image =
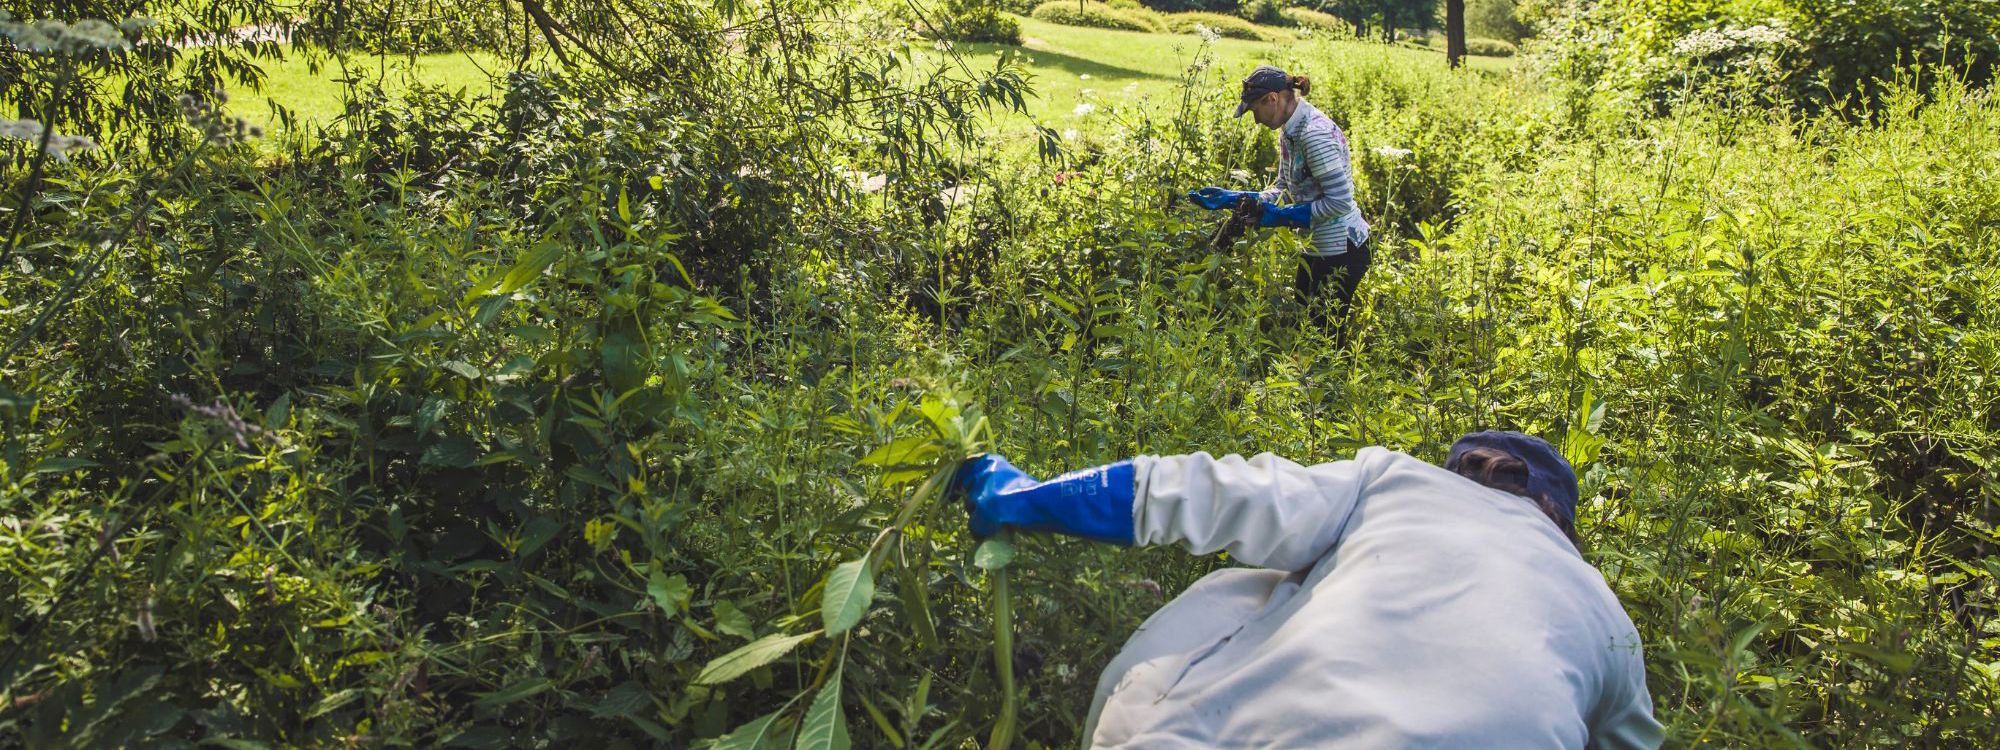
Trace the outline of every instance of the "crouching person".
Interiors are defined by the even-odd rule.
[[[1063,533],[1121,545],[1177,544],[1199,556],[1221,551],[1249,566],[1212,572],[1148,619],[1104,670],[1088,717],[1085,748],[1656,748],[1663,738],[1652,712],[1638,633],[1598,571],[1579,555],[1573,535],[1578,483],[1571,467],[1546,441],[1518,433],[1480,432],[1459,439],[1442,468],[1384,448],[1365,448],[1351,460],[1304,466],[1278,457],[1144,456],[1039,482],[993,454],[969,460],[955,477],[979,537],[1007,528]]]

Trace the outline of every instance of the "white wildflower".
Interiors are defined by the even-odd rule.
[[[1219,33],[1204,24],[1197,23],[1194,27],[1196,33],[1200,35],[1205,43],[1213,43],[1218,41],[1221,37]]]
[[[1079,80],[1090,80],[1092,77],[1089,73],[1079,74]]]
[[[39,121],[31,119],[0,120],[0,139],[16,140],[39,146],[43,137],[44,127]],[[60,161],[66,160],[69,152],[77,150],[85,150],[98,148],[96,142],[88,136],[74,135],[67,135],[57,132],[48,133],[47,153]]]
[[[1725,54],[1734,55],[1739,53],[1773,49],[1791,44],[1793,40],[1790,31],[1782,21],[1774,20],[1767,23],[1746,27],[1727,26],[1695,31],[1675,41],[1671,48],[1673,54],[1684,58],[1703,59]]]
[[[123,20],[118,24],[121,31],[127,35],[136,36],[158,25],[159,21],[153,18],[145,16],[135,16]]]
[[[1378,155],[1393,161],[1403,159],[1413,154],[1412,150],[1390,146],[1378,146],[1372,150]]]
[[[1095,105],[1087,102],[1083,102],[1076,105],[1072,112],[1073,116],[1079,117],[1083,117],[1088,115],[1096,109]]]
[[[970,203],[979,191],[979,187],[975,185],[958,185],[943,190],[939,195],[940,200],[954,207],[963,206]]]
[[[1074,141],[1078,139],[1080,135],[1079,131],[1073,128],[1062,130],[1062,138],[1066,141]]]
[[[98,19],[83,19],[70,24],[54,20],[42,20],[31,23],[18,23],[10,16],[0,19],[0,38],[11,40],[17,49],[32,53],[55,52],[81,52],[95,50],[126,50],[131,46],[120,31],[120,27]]]

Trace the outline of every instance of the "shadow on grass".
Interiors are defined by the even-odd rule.
[[[1074,75],[1089,75],[1095,79],[1126,81],[1138,81],[1143,80],[1166,81],[1175,80],[1174,77],[1146,71],[1106,64],[1085,58],[1045,49],[1018,47],[1014,49],[1032,59],[1036,73],[1051,72],[1062,72]],[[1008,47],[990,44],[978,44],[963,46],[981,56],[995,54]]]

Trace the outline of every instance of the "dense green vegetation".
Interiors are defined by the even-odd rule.
[[[339,115],[254,144],[209,96],[162,104],[106,83],[211,84],[146,40],[127,51],[102,34],[12,52],[5,101],[80,141],[54,159],[10,122],[0,227],[0,622],[0,747],[293,746],[916,747],[1074,746],[1097,672],[1142,617],[1223,560],[1033,536],[976,551],[938,480],[965,453],[992,448],[1045,475],[1140,453],[1271,451],[1308,462],[1382,444],[1435,461],[1459,433],[1489,425],[1550,435],[1583,474],[1579,533],[1646,637],[1654,701],[1675,746],[1992,747],[2000,714],[2000,388],[2000,109],[1972,67],[1889,73],[1861,109],[1822,108],[1685,85],[1669,107],[1604,75],[1572,35],[1514,73],[1447,71],[1437,55],[1313,35],[1285,45],[1022,24],[1026,50],[913,38],[912,17],[809,2],[690,6],[621,0],[549,5],[547,39],[512,5],[461,4],[427,36],[368,39],[365,20],[408,29],[436,8],[367,5],[308,48],[495,54],[492,79],[336,88]],[[1218,218],[1178,199],[1194,185],[1262,186],[1273,160],[1271,135],[1229,115],[1242,69],[1266,59],[1313,75],[1313,100],[1353,135],[1361,201],[1380,242],[1346,346],[1300,325],[1289,287],[1300,239],[1282,231],[1222,249],[1208,244]]]

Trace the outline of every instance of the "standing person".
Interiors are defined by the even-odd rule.
[[[1453,446],[1443,468],[1383,448],[1366,448],[1350,460],[1305,466],[1277,457],[1144,456],[1039,482],[993,454],[968,460],[954,480],[968,507],[975,536],[1012,528],[1068,534],[1121,545],[1178,544],[1197,556],[1226,550],[1232,560],[1256,567],[1217,570],[1148,618],[1106,668],[1098,684],[1083,745],[1096,748],[1657,748],[1663,739],[1651,706],[1638,633],[1603,578],[1577,551],[1573,529],[1578,490],[1572,467],[1546,442],[1520,433],[1488,432],[1466,435]]]
[[[1237,118],[1250,111],[1259,125],[1281,131],[1278,173],[1274,185],[1260,193],[1226,190],[1219,187],[1205,187],[1187,194],[1193,202],[1212,211],[1233,208],[1241,196],[1255,196],[1263,203],[1261,224],[1266,227],[1284,226],[1307,231],[1310,240],[1296,277],[1296,289],[1315,324],[1340,334],[1355,290],[1370,264],[1369,227],[1355,201],[1349,144],[1341,128],[1304,98],[1312,84],[1306,76],[1290,76],[1278,68],[1264,64],[1243,80]]]

